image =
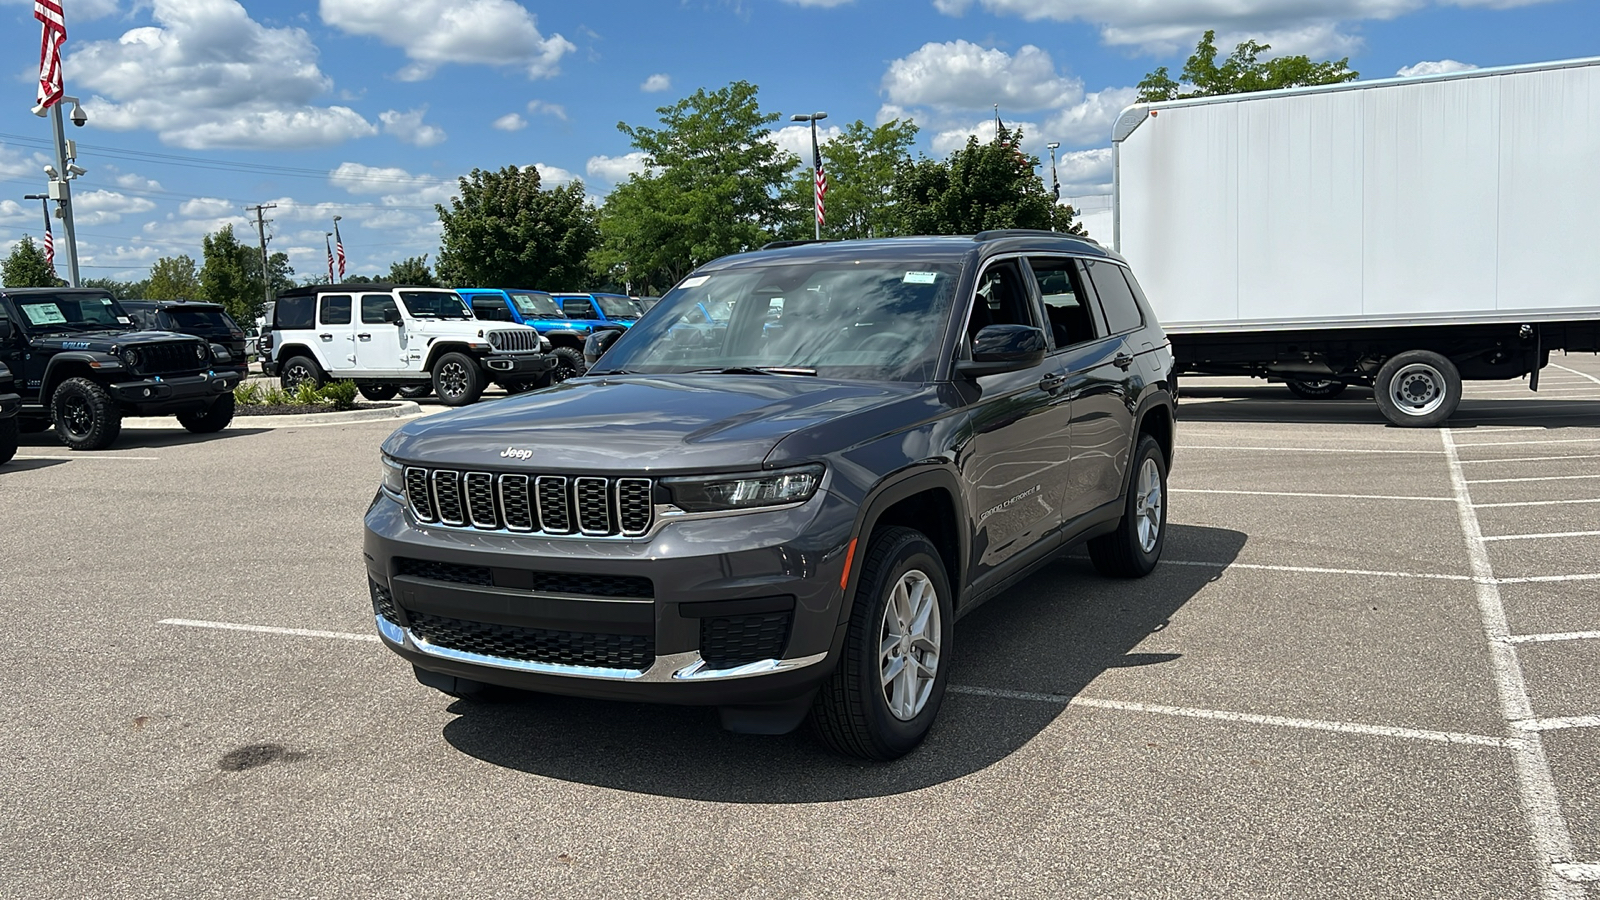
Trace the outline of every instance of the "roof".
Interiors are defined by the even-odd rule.
[[[771,248],[723,257],[699,268],[707,270],[738,266],[821,259],[902,259],[910,257],[936,257],[957,258],[980,252],[989,255],[1004,252],[1052,252],[1120,259],[1117,255],[1087,238],[1056,232],[1028,229],[987,230],[975,235],[937,236],[919,236],[797,243],[781,242]]]
[[[453,289],[414,285],[372,282],[374,283],[365,283],[315,284],[296,287],[279,292],[277,298],[309,296],[325,293],[385,292],[398,289],[403,290],[436,290],[447,291]]]
[[[224,310],[224,305],[208,301],[195,301],[183,299],[173,300],[153,300],[138,298],[131,298],[117,302],[124,307],[151,307],[160,309],[173,308],[194,308]]]

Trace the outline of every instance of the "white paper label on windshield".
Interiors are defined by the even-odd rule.
[[[702,285],[709,280],[709,276],[703,275],[686,278],[679,286],[680,288],[687,289],[698,287]]]
[[[127,325],[131,323],[131,319],[126,316],[117,316],[117,321],[121,324]]]
[[[22,309],[32,323],[37,325],[66,323],[66,319],[60,309],[52,303],[44,304],[21,304]]]
[[[904,274],[903,283],[912,284],[932,284],[936,282],[937,272],[909,271]]]

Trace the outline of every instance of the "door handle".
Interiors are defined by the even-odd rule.
[[[1066,382],[1066,375],[1059,373],[1051,373],[1042,377],[1039,383],[1040,389],[1050,393],[1054,393],[1060,390]]]
[[[362,333],[357,335],[358,338],[363,341],[370,341],[372,336],[370,333]]]
[[[1121,369],[1126,370],[1131,367],[1134,361],[1134,357],[1124,352],[1119,352],[1112,361],[1114,365]]]
[[[332,341],[332,334],[326,333],[322,333],[317,336],[323,341],[328,342]]]

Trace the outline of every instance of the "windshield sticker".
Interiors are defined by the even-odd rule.
[[[702,275],[700,276],[694,276],[686,279],[678,286],[683,289],[689,289],[698,287],[709,281],[709,276]]]
[[[59,308],[53,303],[45,303],[43,304],[21,304],[22,309],[32,323],[37,325],[54,324],[61,324],[66,322],[65,316]]]
[[[937,276],[937,272],[915,271],[909,271],[904,274],[903,283],[912,284],[934,284]]]
[[[121,324],[126,325],[131,324],[131,319],[126,316],[117,316],[117,321]]]

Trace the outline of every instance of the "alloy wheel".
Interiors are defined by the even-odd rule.
[[[1155,459],[1146,458],[1140,468],[1135,484],[1135,512],[1139,544],[1144,553],[1150,553],[1159,541],[1162,518],[1163,498],[1160,469]]]
[[[931,579],[921,570],[913,569],[900,576],[891,588],[880,631],[880,671],[883,694],[890,713],[903,722],[912,720],[924,709],[932,692],[938,671],[942,634],[937,592]]]

